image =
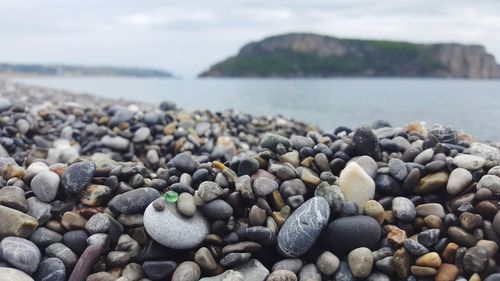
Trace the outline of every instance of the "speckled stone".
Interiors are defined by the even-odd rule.
[[[108,206],[115,214],[127,213],[125,214],[140,212],[144,211],[147,206],[156,199],[160,197],[160,193],[154,188],[145,187],[143,188],[138,188],[113,197],[108,204]]]
[[[289,257],[297,257],[308,251],[314,244],[320,233],[327,223],[330,215],[330,208],[327,201],[321,197],[313,197],[307,201],[298,208],[292,214],[285,222],[278,235],[278,248],[283,255]]]
[[[151,203],[146,209],[144,213],[144,226],[149,235],[157,242],[167,247],[175,249],[188,249],[193,248],[201,243],[209,232],[209,223],[198,210],[195,215],[189,218],[184,216],[178,212],[175,204],[171,203],[167,203],[165,209],[162,211],[156,211]]]
[[[412,201],[411,202],[408,198],[402,197],[397,197],[393,199],[392,204],[392,210],[394,214],[398,219],[402,221],[409,222],[415,219],[416,215],[416,210],[414,205]]]
[[[89,185],[94,175],[95,169],[95,164],[92,162],[85,161],[87,162],[80,162],[73,164],[66,169],[61,179],[62,186],[70,193],[78,193],[82,191],[87,185]]]
[[[353,250],[349,253],[348,258],[349,266],[353,275],[359,278],[363,278],[367,277],[370,273],[373,267],[373,257],[370,249],[365,247],[361,247]]]
[[[12,268],[4,267],[0,267],[0,276],[2,277],[1,281],[34,281],[30,276],[22,271]]]
[[[34,243],[28,240],[22,238],[16,237],[5,237],[0,243],[0,257],[8,262],[15,267],[29,274],[31,274],[35,272],[40,262],[41,256],[40,250],[38,248]]]

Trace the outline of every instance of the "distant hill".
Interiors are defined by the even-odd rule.
[[[265,38],[258,42],[249,43],[242,48],[236,56],[230,57],[212,66],[199,77],[321,77],[344,76],[379,77],[443,77],[466,78],[500,78],[500,67],[493,56],[487,52],[483,46],[448,43],[438,44],[419,44],[404,42],[376,40],[342,39],[334,37],[305,33],[292,33]]]
[[[139,68],[110,67],[108,66],[88,66],[66,65],[55,65],[33,64],[22,64],[0,63],[0,75],[11,75],[13,76],[18,75],[41,76],[69,76],[73,77],[86,76],[121,76],[144,77],[162,77],[166,78],[173,77],[171,73],[164,71],[155,69]]]

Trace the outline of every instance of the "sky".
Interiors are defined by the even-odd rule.
[[[55,63],[147,67],[163,69],[185,78],[193,78],[212,64],[236,53],[244,44],[262,39],[270,35],[292,32],[311,32],[340,37],[400,40],[415,42],[453,42],[484,45],[500,61],[500,1],[494,0],[407,0],[291,0],[281,1],[259,0],[194,0],[174,1],[162,0],[24,0],[8,1],[0,0],[0,62],[25,63]]]

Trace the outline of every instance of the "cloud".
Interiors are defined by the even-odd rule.
[[[303,1],[295,0],[279,1],[257,0],[240,1],[228,0],[159,1],[155,0],[89,0],[85,1],[69,0],[39,0],[10,1],[0,0],[0,35],[3,39],[0,45],[0,61],[80,63],[89,64],[134,65],[167,69],[188,77],[193,77],[213,63],[237,52],[243,44],[261,39],[265,36],[292,31],[314,32],[342,37],[404,40],[418,42],[455,42],[486,45],[487,49],[500,58],[500,38],[496,35],[500,29],[500,1],[477,0],[472,3],[468,0],[421,0],[409,1],[387,0],[382,3],[376,0],[315,0]]]

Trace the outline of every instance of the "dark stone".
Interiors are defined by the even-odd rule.
[[[367,127],[361,127],[356,129],[353,136],[353,140],[354,150],[357,155],[367,155],[371,157],[376,160],[376,161],[380,159],[380,152],[379,141],[377,137],[373,132],[371,128]]]
[[[404,194],[403,193],[403,191],[400,186],[390,175],[384,174],[380,174],[376,176],[375,181],[376,187],[376,191],[384,194],[396,196]]]
[[[333,277],[333,280],[336,281],[354,281],[358,280],[352,273],[350,269],[349,264],[345,261],[341,261],[338,269],[335,273]]]
[[[70,193],[79,193],[86,187],[90,184],[95,172],[95,164],[92,162],[85,161],[87,162],[79,162],[72,165],[67,168],[62,176],[61,182],[66,191]]]
[[[405,239],[403,243],[403,245],[407,251],[417,257],[429,252],[429,250],[424,246],[418,242],[414,240],[410,239]]]
[[[177,265],[174,261],[145,261],[142,266],[145,273],[147,277],[155,281],[158,281],[166,279],[171,274],[172,274],[175,269]]]
[[[279,232],[277,240],[278,240],[278,249],[284,256],[291,257],[297,257],[305,253],[313,246],[322,230],[328,222],[330,214],[330,207],[326,199],[319,197],[313,197],[296,209],[285,222]]]
[[[247,239],[253,241],[258,242],[258,243],[263,245],[267,245],[273,242],[274,242],[275,238],[276,238],[274,234],[269,228],[262,226],[255,226],[247,228],[245,234]]]
[[[208,202],[204,204],[202,209],[204,214],[209,218],[216,220],[225,220],[232,216],[233,212],[233,208],[226,201],[219,199],[215,199],[215,200]]]
[[[127,214],[132,213],[143,212],[150,203],[156,199],[160,197],[160,193],[156,189],[144,187],[132,190],[116,196],[108,202],[108,207],[116,214],[125,213]]]
[[[257,171],[259,167],[259,163],[256,159],[249,157],[243,159],[239,162],[238,169],[238,176],[247,175],[251,175]]]
[[[172,163],[175,168],[181,172],[186,172],[191,174],[195,172],[198,169],[199,163],[194,160],[189,153],[185,152],[184,152],[177,155],[172,159]]]
[[[52,257],[46,259],[42,262],[40,264],[38,268],[37,272],[35,276],[35,280],[46,281],[66,281],[66,270],[64,264],[61,260],[57,258]]]
[[[341,255],[349,253],[352,250],[359,247],[367,247],[371,249],[377,244],[381,236],[381,228],[376,220],[368,216],[354,216],[352,217],[345,217],[337,219],[330,223],[327,230],[327,236],[330,244],[335,252]]]
[[[67,281],[85,281],[91,270],[93,265],[97,262],[101,254],[102,250],[101,246],[97,245],[89,245],[79,259],[72,272],[70,277]]]
[[[424,246],[425,247],[431,247],[437,243],[439,238],[440,233],[440,229],[431,229],[420,232],[417,237],[418,242]]]
[[[86,231],[82,230],[73,230],[75,231],[70,231],[66,232],[63,236],[63,241],[65,245],[78,255],[81,255],[85,250],[87,246],[87,240],[88,236]]]

